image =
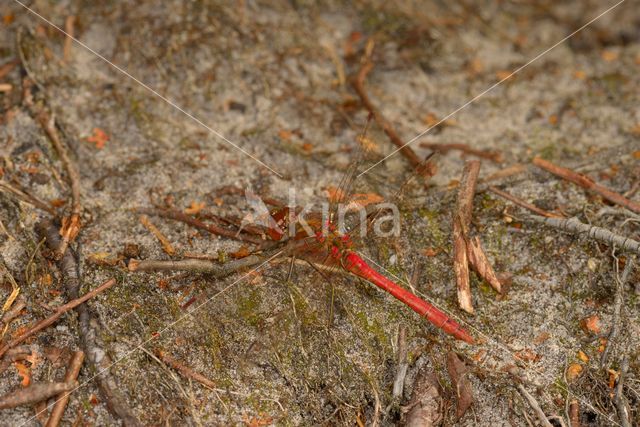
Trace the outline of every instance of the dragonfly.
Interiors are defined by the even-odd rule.
[[[340,269],[345,272],[350,273],[383,290],[411,309],[434,326],[450,336],[470,344],[475,344],[474,337],[455,320],[441,310],[382,274],[373,267],[357,252],[355,242],[351,233],[337,220],[343,216],[337,214],[339,209],[345,206],[345,202],[349,199],[358,168],[363,159],[355,161],[343,177],[329,210],[328,215],[312,212],[304,216],[300,215],[300,208],[289,206],[277,208],[270,212],[269,226],[266,231],[271,240],[284,246],[283,253],[287,253],[293,259],[297,258],[332,269]],[[352,228],[356,230],[363,228],[357,226]]]

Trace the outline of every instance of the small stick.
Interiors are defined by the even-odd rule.
[[[71,50],[73,45],[74,29],[74,25],[76,17],[71,15],[66,18],[65,23],[65,29],[66,37],[64,42],[63,53],[63,58],[65,62],[69,61],[71,57]]]
[[[481,158],[486,159],[498,163],[502,163],[504,160],[504,156],[499,152],[488,150],[480,150],[472,148],[468,144],[458,143],[439,144],[437,143],[421,143],[420,146],[423,147],[428,148],[434,151],[443,152],[443,153],[448,151],[455,150]]]
[[[534,397],[526,390],[522,384],[517,384],[517,387],[520,392],[525,398],[534,411],[540,422],[544,427],[553,427],[551,423],[548,421],[547,417],[543,411]]]
[[[453,227],[454,253],[454,269],[458,292],[458,301],[461,308],[469,313],[473,313],[473,308],[470,288],[469,275],[469,266],[468,253],[466,241],[467,232],[471,222],[473,198],[480,168],[480,161],[472,160],[465,163],[462,176],[458,190],[458,197],[456,209],[454,214]]]
[[[57,396],[57,399],[51,411],[51,413],[45,427],[57,427],[61,420],[69,400],[70,394],[66,390],[65,392]],[[80,351],[76,351],[73,355],[65,374],[64,382],[68,384],[74,384],[78,376],[84,360],[84,352]]]
[[[249,256],[222,264],[204,259],[165,260],[142,260],[144,261],[132,260],[129,263],[129,271],[141,272],[142,271],[184,271],[210,274],[217,278],[225,277],[241,269],[253,266],[262,262],[265,258],[255,255],[249,255]]]
[[[214,382],[200,374],[194,371],[190,368],[180,363],[175,359],[165,353],[161,350],[156,350],[155,353],[160,360],[186,377],[196,381],[214,390],[216,386]]]
[[[595,192],[611,202],[622,206],[636,213],[640,213],[640,203],[631,200],[601,185],[596,183],[590,178],[585,175],[581,174],[569,169],[558,166],[541,158],[537,157],[533,159],[533,164],[557,176],[574,183],[587,190]]]
[[[579,402],[576,400],[572,400],[569,407],[569,417],[570,427],[580,427],[580,421]]]
[[[521,174],[527,170],[527,166],[522,164],[514,164],[496,172],[479,180],[479,182],[484,183],[501,179]]]
[[[140,215],[140,221],[144,227],[148,229],[160,242],[164,250],[168,255],[172,256],[176,253],[175,249],[168,239],[149,219],[146,215]]]
[[[475,236],[466,242],[468,254],[467,254],[471,267],[475,270],[477,274],[489,283],[498,293],[502,293],[501,283],[494,271],[482,247],[479,236]]]
[[[363,105],[373,116],[377,124],[381,127],[392,143],[401,149],[400,151],[415,169],[419,167],[423,164],[420,158],[411,148],[407,146],[398,135],[391,124],[373,104],[364,87],[365,80],[368,74],[372,70],[373,64],[366,55],[364,61],[356,76],[350,79],[351,84],[358,95]]]
[[[57,321],[64,313],[80,305],[116,284],[116,279],[110,279],[98,287],[82,296],[67,303],[57,308],[54,314],[39,322],[24,333],[10,341],[1,348],[0,349],[0,358],[11,348],[21,343],[31,336],[46,328]]]
[[[554,214],[539,208],[534,205],[512,195],[499,189],[494,186],[489,186],[488,190],[499,196],[512,202],[517,205],[533,212],[539,215],[546,217],[561,217],[560,215]]]
[[[55,217],[57,213],[54,208],[45,202],[26,192],[20,189],[13,186],[4,180],[0,180],[0,190],[11,193],[18,197],[23,201],[49,213]]]
[[[207,224],[199,220],[181,212],[173,209],[149,208],[137,208],[137,212],[149,215],[158,216],[183,222],[197,228],[205,230],[212,234],[226,237],[246,242],[255,244],[260,246],[264,244],[263,240],[249,236],[238,235],[236,231],[217,226],[213,224]]]
[[[569,219],[555,218],[549,218],[533,215],[530,217],[535,221],[553,227],[557,228],[562,231],[574,234],[585,234],[590,238],[609,245],[615,245],[622,249],[640,254],[640,242],[614,233],[606,229],[597,226],[593,226],[583,223],[574,217]]]
[[[392,394],[394,398],[398,398],[402,396],[403,392],[404,384],[408,368],[406,337],[406,332],[407,328],[404,324],[400,324],[398,332],[398,338],[397,342],[398,348],[398,359],[397,361],[398,365],[394,382]]]
[[[629,408],[628,403],[625,398],[623,392],[623,382],[629,367],[628,358],[625,356],[622,361],[620,369],[620,374],[618,378],[618,382],[616,386],[614,400],[618,413],[622,427],[631,427],[630,416],[630,412]]]
[[[63,392],[67,392],[73,389],[77,385],[74,383],[69,383],[61,382],[59,383],[35,383],[28,387],[19,389],[0,397],[0,409],[14,408],[23,405],[31,405],[41,401],[46,400]]]
[[[615,276],[616,286],[616,290],[614,302],[614,309],[611,330],[607,338],[607,343],[605,347],[600,360],[600,364],[603,369],[606,366],[611,348],[612,348],[619,332],[620,324],[621,311],[624,301],[625,286],[633,267],[633,259],[628,257],[621,278],[618,277],[617,258],[614,259],[616,263],[616,272]]]

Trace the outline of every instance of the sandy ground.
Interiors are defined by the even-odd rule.
[[[400,421],[419,369],[435,373],[441,386],[443,425],[526,425],[536,417],[515,388],[517,382],[506,371],[515,366],[547,415],[567,418],[569,401],[578,400],[583,425],[616,425],[620,421],[610,396],[609,380],[625,356],[630,364],[623,392],[633,409],[630,417],[640,422],[638,272],[626,283],[620,330],[606,367],[600,367],[601,345],[612,324],[616,284],[613,260],[630,254],[528,222],[529,213],[480,188],[474,202],[473,225],[497,270],[511,274],[509,293],[501,297],[476,278],[472,280],[475,315],[458,310],[452,266],[451,224],[456,195],[450,184],[459,179],[465,158],[455,151],[437,156],[438,171],[427,190],[415,181],[403,187],[413,168],[397,154],[356,180],[355,190],[393,199],[402,186],[400,235],[391,239],[367,239],[360,249],[405,284],[412,277],[415,290],[452,314],[481,341],[476,346],[455,342],[388,296],[355,279],[336,274],[326,280],[309,266],[296,266],[289,280],[287,263],[272,264],[245,279],[238,275],[220,281],[198,274],[129,273],[123,264],[106,265],[133,243],[145,260],[169,258],[132,209],[166,201],[182,210],[204,202],[204,212],[241,216],[247,206],[240,196],[219,196],[217,190],[229,185],[252,188],[258,195],[285,198],[294,187],[299,204],[325,200],[327,187],[336,186],[355,157],[357,136],[368,117],[349,83],[369,36],[376,40],[367,85],[370,96],[406,142],[539,55],[543,55],[411,144],[422,158],[430,152],[421,143],[457,143],[502,153],[503,163],[483,161],[481,179],[519,162],[526,171],[493,184],[544,209],[560,211],[634,239],[640,237],[637,216],[604,203],[601,198],[529,165],[535,155],[586,173],[620,194],[633,190],[640,178],[640,14],[637,1],[628,0],[552,50],[546,50],[614,4],[605,1],[539,2],[518,1],[448,4],[444,2],[231,2],[30,2],[30,6],[59,27],[75,15],[74,35],[90,49],[71,43],[64,54],[65,36],[15,2],[4,0],[1,5],[0,64],[20,60],[16,47],[17,28],[24,28],[21,44],[37,100],[54,112],[80,168],[83,216],[78,242],[86,291],[113,276],[119,285],[89,302],[110,357],[118,362],[110,370],[133,412],[144,425],[314,425],[395,424]],[[65,168],[40,126],[22,102],[22,65],[17,65],[1,80],[14,88],[1,94],[0,174],[45,201],[69,200]],[[56,267],[38,254],[34,224],[47,215],[7,193],[0,193],[0,252],[28,304],[24,314],[10,324],[7,335],[50,314],[42,305],[55,306],[66,300]],[[70,313],[28,343],[41,360],[30,370],[31,382],[61,378],[65,370],[45,356],[54,348],[78,349],[76,316]],[[193,252],[219,258],[239,250],[241,243],[215,237],[175,221],[151,218],[177,249],[176,259]],[[117,425],[92,380],[93,372],[83,369],[63,422],[85,425]],[[457,351],[467,362],[475,403],[460,420],[455,417],[456,397],[444,362],[448,351]],[[158,347],[217,384],[213,391],[163,366],[139,348],[142,342],[148,352]],[[400,325],[406,326],[409,370],[402,397],[393,399],[391,392],[397,369],[397,336]],[[38,425],[32,406],[0,411],[0,426]],[[394,150],[382,130],[374,124],[367,136],[375,150],[364,169]],[[0,375],[0,395],[20,387],[21,377],[13,365]],[[601,332],[585,332],[580,320],[597,315]],[[109,135],[101,148],[96,145],[95,127]],[[12,288],[5,276],[0,298],[4,302]],[[582,371],[574,380],[565,371],[577,363]],[[128,77],[101,59],[96,53],[127,71]],[[222,134],[254,159],[212,133]]]

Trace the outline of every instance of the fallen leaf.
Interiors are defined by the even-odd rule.
[[[601,332],[601,328],[599,322],[599,318],[596,314],[585,318],[581,322],[581,326],[585,332],[590,333],[596,335]]]
[[[609,377],[609,385],[610,389],[613,389],[614,388],[616,383],[619,376],[619,372],[612,369],[608,369]]]
[[[570,365],[569,366],[566,373],[567,380],[570,382],[574,381],[579,377],[583,370],[583,366],[577,363],[574,363]]]
[[[23,387],[27,387],[30,383],[30,368],[28,367],[24,364],[16,361],[14,364],[18,372],[18,374],[22,377],[21,384]]]
[[[578,359],[585,363],[589,361],[589,357],[581,350],[579,350],[577,355]]]
[[[576,79],[582,80],[586,79],[586,74],[585,72],[581,70],[578,70],[573,73],[575,74],[573,74]]]
[[[617,60],[619,56],[619,52],[618,51],[610,50],[604,50],[601,54],[602,59],[606,61],[607,62],[611,62]]]
[[[238,259],[243,258],[249,255],[251,253],[250,252],[247,246],[242,246],[238,251],[228,254],[232,257]]]
[[[204,202],[200,202],[192,201],[189,208],[187,208],[183,211],[187,214],[193,215],[197,214],[202,210],[204,209],[206,205]]]
[[[95,144],[96,148],[99,149],[103,149],[105,145],[105,144],[109,139],[109,137],[102,129],[98,128],[94,128],[93,131],[93,135],[89,137],[86,138],[87,142],[89,142]]]
[[[521,360],[529,362],[536,362],[540,360],[541,356],[533,351],[525,348],[525,349],[519,351],[515,353],[515,357]]]
[[[430,247],[422,250],[423,255],[427,256],[428,257],[433,257],[437,255],[440,251],[440,249],[438,248],[434,248]]]
[[[280,130],[278,133],[279,138],[285,141],[289,141],[291,138],[293,134],[291,131],[285,130]]]
[[[470,382],[466,376],[468,370],[465,364],[455,352],[450,351],[447,355],[447,359],[446,363],[448,372],[454,388],[456,396],[456,416],[459,420],[463,416],[474,401]]]

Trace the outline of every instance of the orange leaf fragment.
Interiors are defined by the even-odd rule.
[[[541,356],[530,349],[526,348],[522,350],[515,353],[515,357],[521,360],[529,362],[536,362],[540,360]]]
[[[579,377],[583,370],[583,366],[577,363],[574,363],[569,366],[567,370],[566,375],[568,381],[571,382],[575,380]]]
[[[206,205],[204,202],[200,202],[192,201],[189,208],[188,208],[183,211],[187,214],[193,214],[191,215],[197,214],[202,210],[204,209]]]
[[[579,350],[577,355],[578,359],[585,363],[589,361],[589,357],[581,350]]]
[[[247,246],[242,246],[238,251],[231,253],[230,252],[230,256],[237,259],[246,257],[247,256],[251,253],[250,252]]]
[[[606,61],[607,62],[611,62],[617,60],[619,56],[619,52],[618,51],[610,50],[604,50],[601,54],[602,59]]]
[[[547,332],[542,332],[536,337],[534,339],[533,343],[536,345],[542,344],[543,343],[549,339],[551,335]]]
[[[279,138],[285,141],[289,141],[291,138],[293,134],[291,131],[285,130],[283,129],[278,132],[278,136],[281,137]]]
[[[94,128],[93,131],[93,135],[89,137],[86,138],[87,142],[89,142],[95,144],[96,148],[100,149],[104,148],[105,144],[109,139],[109,135],[106,134],[102,129],[98,128]]]
[[[422,250],[423,255],[424,255],[428,257],[433,257],[437,255],[440,251],[440,249],[438,248],[429,247]]]
[[[17,361],[13,363],[17,370],[19,375],[22,377],[21,384],[23,387],[27,387],[30,383],[30,368],[28,367],[24,364],[20,362]]]
[[[581,327],[587,332],[596,335],[600,333],[601,329],[599,322],[599,318],[597,315],[593,315],[586,318],[581,321]]]

